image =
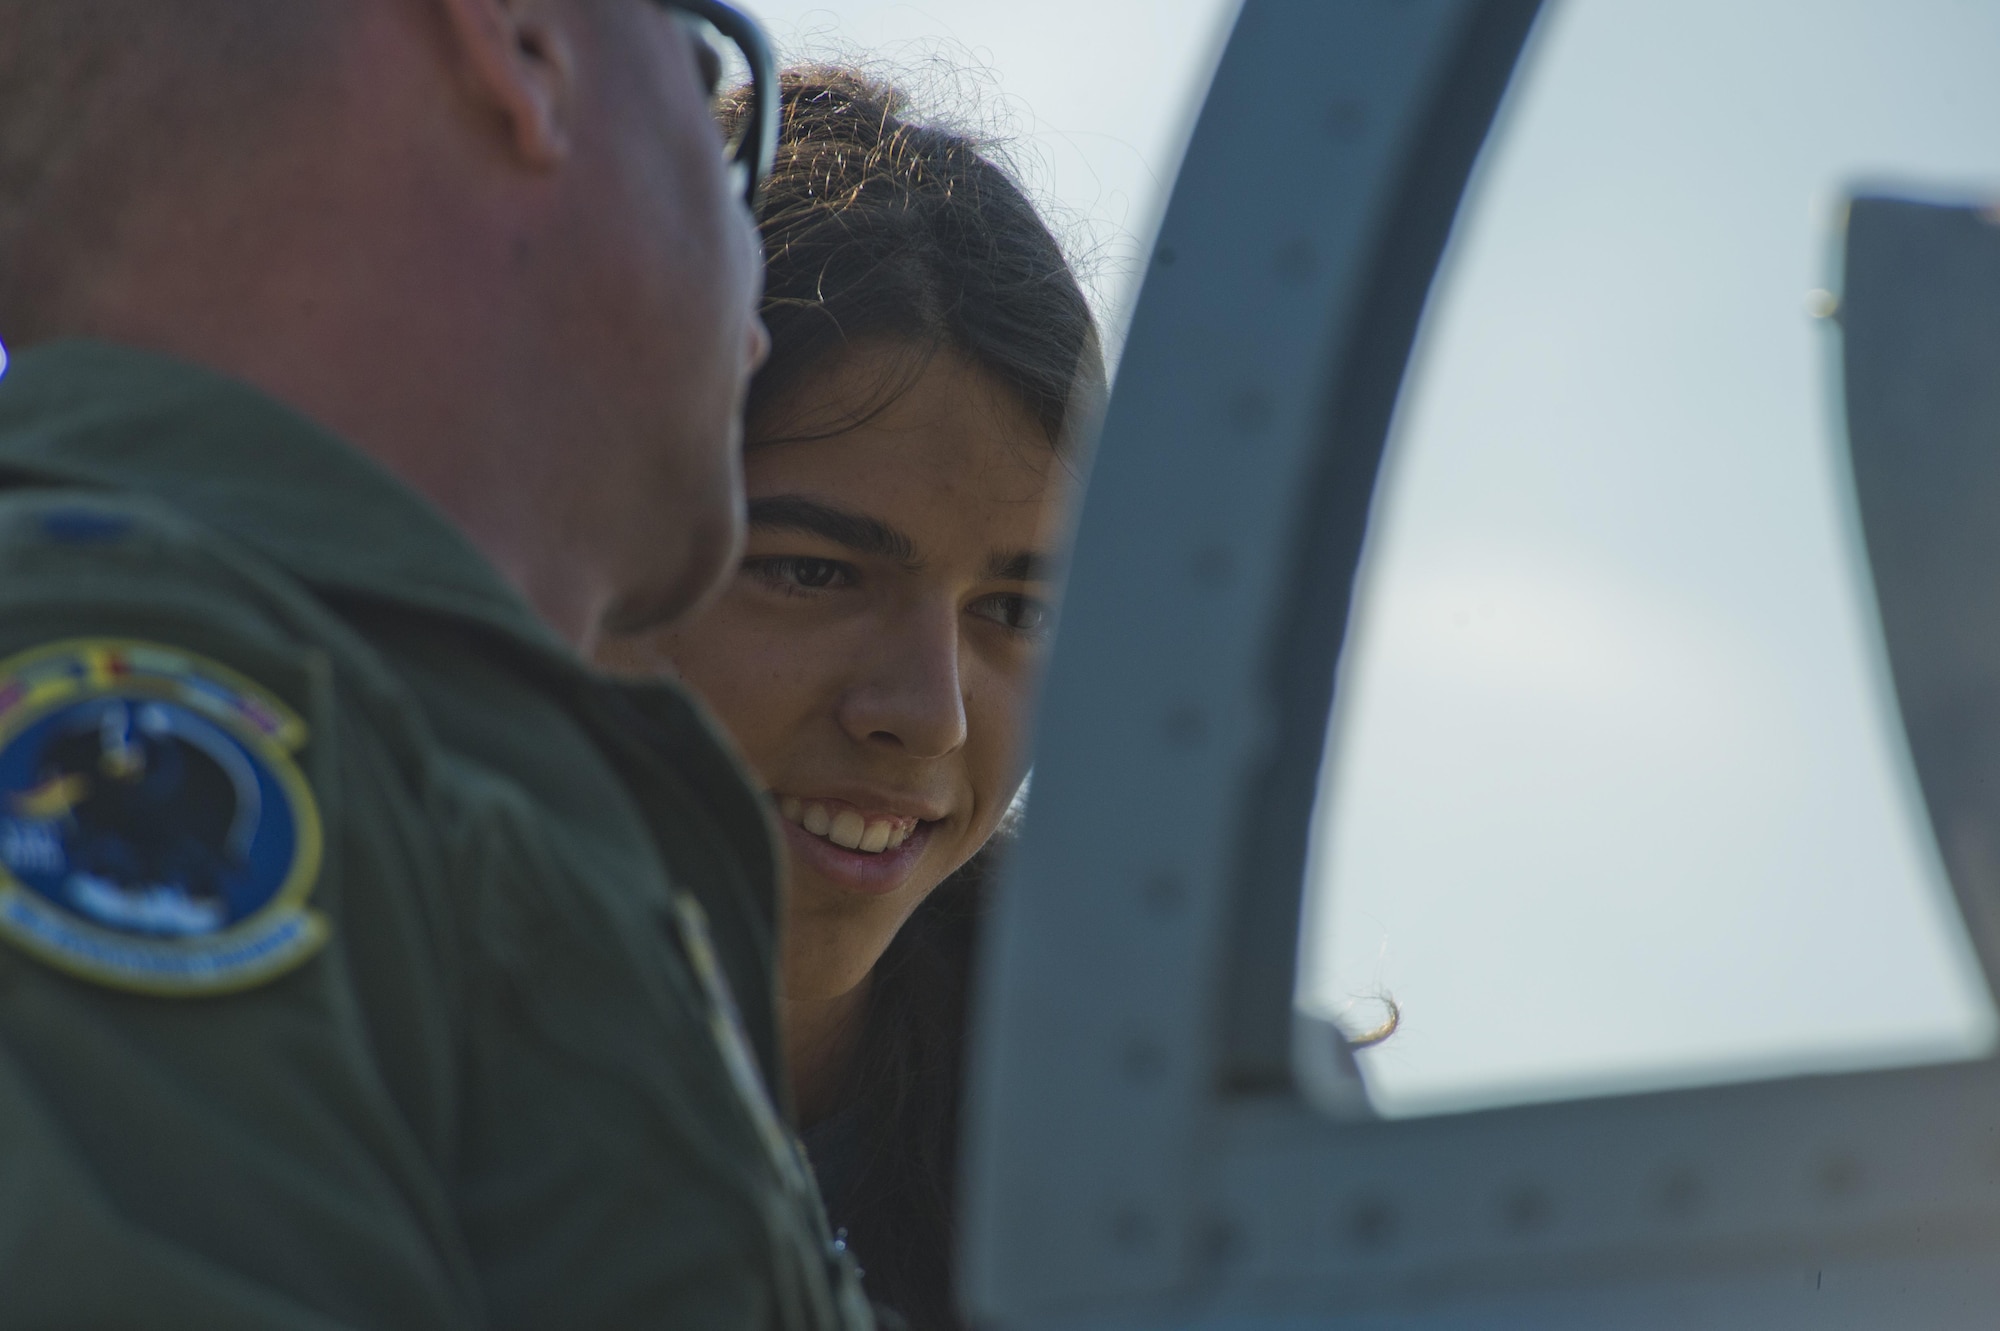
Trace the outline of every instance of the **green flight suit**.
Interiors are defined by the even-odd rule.
[[[816,1193],[763,1088],[779,1084],[772,986],[776,854],[760,799],[694,707],[672,687],[615,684],[578,662],[444,518],[364,456],[259,393],[208,372],[131,350],[79,341],[27,351],[0,384],[0,1327],[155,1328],[854,1328],[868,1323],[848,1258],[828,1238]]]

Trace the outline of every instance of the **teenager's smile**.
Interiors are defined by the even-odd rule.
[[[862,979],[916,904],[987,841],[1012,801],[1020,779],[1029,699],[1047,645],[1054,596],[1053,569],[1067,525],[1068,477],[1035,417],[995,378],[949,350],[878,347],[853,351],[796,390],[816,415],[761,420],[745,459],[748,539],[737,579],[695,623],[667,634],[664,653],[722,717],[768,792],[789,865],[786,948],[788,997],[842,992]]]
[[[860,808],[841,800],[778,794],[775,799],[782,818],[842,848],[875,855],[902,846],[923,822],[936,820]]]

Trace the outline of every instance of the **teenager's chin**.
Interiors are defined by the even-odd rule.
[[[866,897],[885,897],[894,894],[911,883],[930,845],[937,823],[920,823],[900,845],[874,853],[842,847],[788,820],[779,819],[794,867],[806,870],[835,889]]]

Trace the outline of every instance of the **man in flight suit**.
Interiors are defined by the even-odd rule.
[[[0,1328],[854,1328],[868,1320],[778,1112],[771,967],[776,872],[761,799],[701,718],[673,688],[613,684],[578,663],[596,634],[670,619],[698,601],[736,557],[740,396],[762,352],[755,239],[707,104],[703,54],[673,7],[650,0],[0,0],[0,336],[14,357],[0,383]]]

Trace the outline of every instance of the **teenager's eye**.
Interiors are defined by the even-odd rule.
[[[747,559],[744,564],[744,569],[776,589],[792,593],[819,591],[847,585],[852,581],[851,570],[839,561],[813,557],[789,556]]]
[[[1032,637],[1044,634],[1050,626],[1052,611],[1048,604],[1036,598],[1018,594],[995,594],[972,603],[971,612],[1021,634]]]

